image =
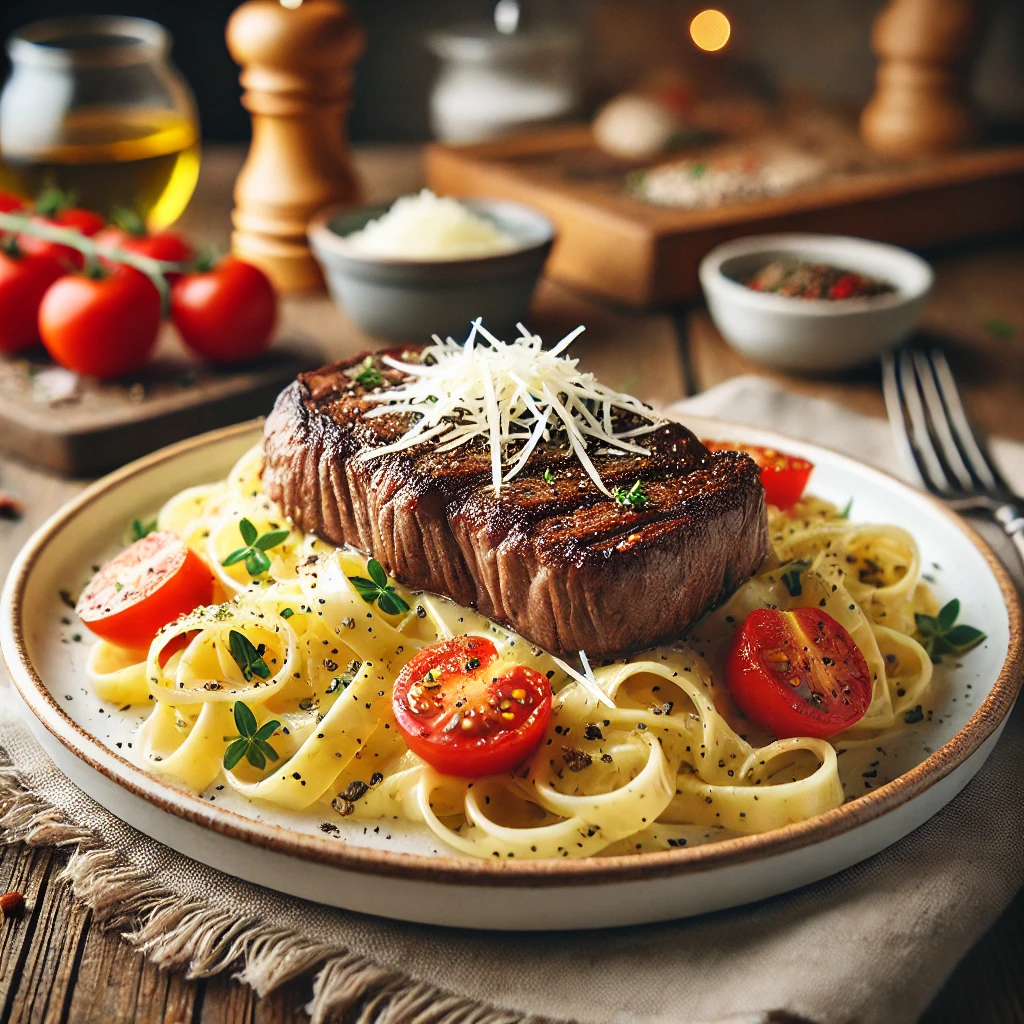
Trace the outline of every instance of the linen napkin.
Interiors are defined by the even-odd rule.
[[[954,801],[916,832],[863,864],[802,890],[749,907],[673,923],[592,932],[488,934],[403,924],[321,907],[237,881],[162,847],[122,823],[71,786],[12,715],[8,680],[0,682],[0,745],[13,765],[5,774],[5,839],[76,845],[68,873],[78,894],[102,917],[124,929],[156,963],[204,975],[232,969],[261,993],[308,969],[317,969],[311,1013],[315,1021],[333,1019],[347,1009],[358,1021],[387,1023],[502,1024],[549,1019],[594,1024],[701,1024],[705,1022],[766,1022],[788,1012],[821,1024],[891,1024],[915,1020],[963,954],[999,915],[1024,881],[1024,787],[1024,717],[1018,709],[985,767]],[[793,396],[757,378],[738,378],[672,409],[767,427],[840,449],[886,469],[899,471],[887,425],[824,401]],[[995,451],[1009,478],[1024,490],[1024,446],[1003,442]],[[1008,567],[1022,580],[1011,546],[1001,545]],[[997,545],[1003,536],[991,529],[988,538]]]

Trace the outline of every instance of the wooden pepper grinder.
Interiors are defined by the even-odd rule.
[[[352,172],[345,127],[354,80],[353,66],[365,47],[365,35],[346,4],[338,0],[249,0],[233,13],[227,25],[227,43],[232,56],[242,67],[243,104],[252,114],[252,143],[234,190],[232,249],[238,256],[261,266],[280,290],[292,291],[322,288],[322,276],[307,244],[306,227],[312,214],[331,203],[358,202],[359,190]]]
[[[873,48],[879,60],[875,93],[861,117],[861,135],[869,147],[880,154],[900,159],[922,157],[963,147],[976,139],[977,125],[969,94],[971,64],[976,51],[981,20],[978,0],[890,0],[874,23]]]

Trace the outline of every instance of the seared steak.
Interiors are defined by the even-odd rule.
[[[304,374],[281,393],[265,427],[264,487],[297,527],[337,544],[346,543],[374,555],[393,577],[413,588],[432,591],[476,608],[554,654],[567,655],[582,649],[595,658],[617,657],[684,636],[688,628],[757,570],[768,550],[765,502],[758,468],[746,454],[708,451],[688,429],[669,420],[639,440],[651,455],[591,454],[608,489],[642,481],[645,500],[625,506],[598,491],[566,444],[539,445],[522,471],[494,495],[487,445],[473,442],[448,453],[437,453],[429,442],[363,462],[358,454],[395,441],[413,422],[406,413],[367,417],[366,391],[353,377],[366,355]],[[374,359],[374,364],[392,384],[402,376]],[[411,349],[397,349],[391,355],[407,356]]]

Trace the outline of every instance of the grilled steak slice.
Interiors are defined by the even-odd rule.
[[[363,451],[395,441],[413,421],[398,412],[367,418],[366,390],[354,378],[365,355],[302,375],[281,393],[265,427],[264,486],[296,526],[338,544],[346,543],[374,555],[393,577],[413,588],[434,591],[477,609],[551,652],[564,655],[583,650],[595,658],[617,657],[682,637],[690,626],[756,571],[768,551],[765,505],[759,470],[748,456],[734,452],[710,453],[688,429],[669,420],[640,440],[651,455],[595,454],[591,456],[609,490],[642,481],[646,502],[641,509],[621,504],[599,492],[566,445],[539,445],[522,472],[494,494],[487,445],[475,442],[442,454],[428,443],[366,461],[356,458]],[[375,361],[387,384],[400,382],[401,374]],[[411,348],[389,353],[407,359]]]

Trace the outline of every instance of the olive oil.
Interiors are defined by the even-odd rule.
[[[31,199],[53,187],[74,195],[77,203],[109,218],[120,208],[129,208],[142,217],[151,230],[161,229],[176,220],[187,206],[195,187],[199,170],[199,140],[195,124],[177,112],[139,108],[93,107],[67,114],[57,138],[45,148],[32,149],[15,139],[0,138],[0,187]]]

